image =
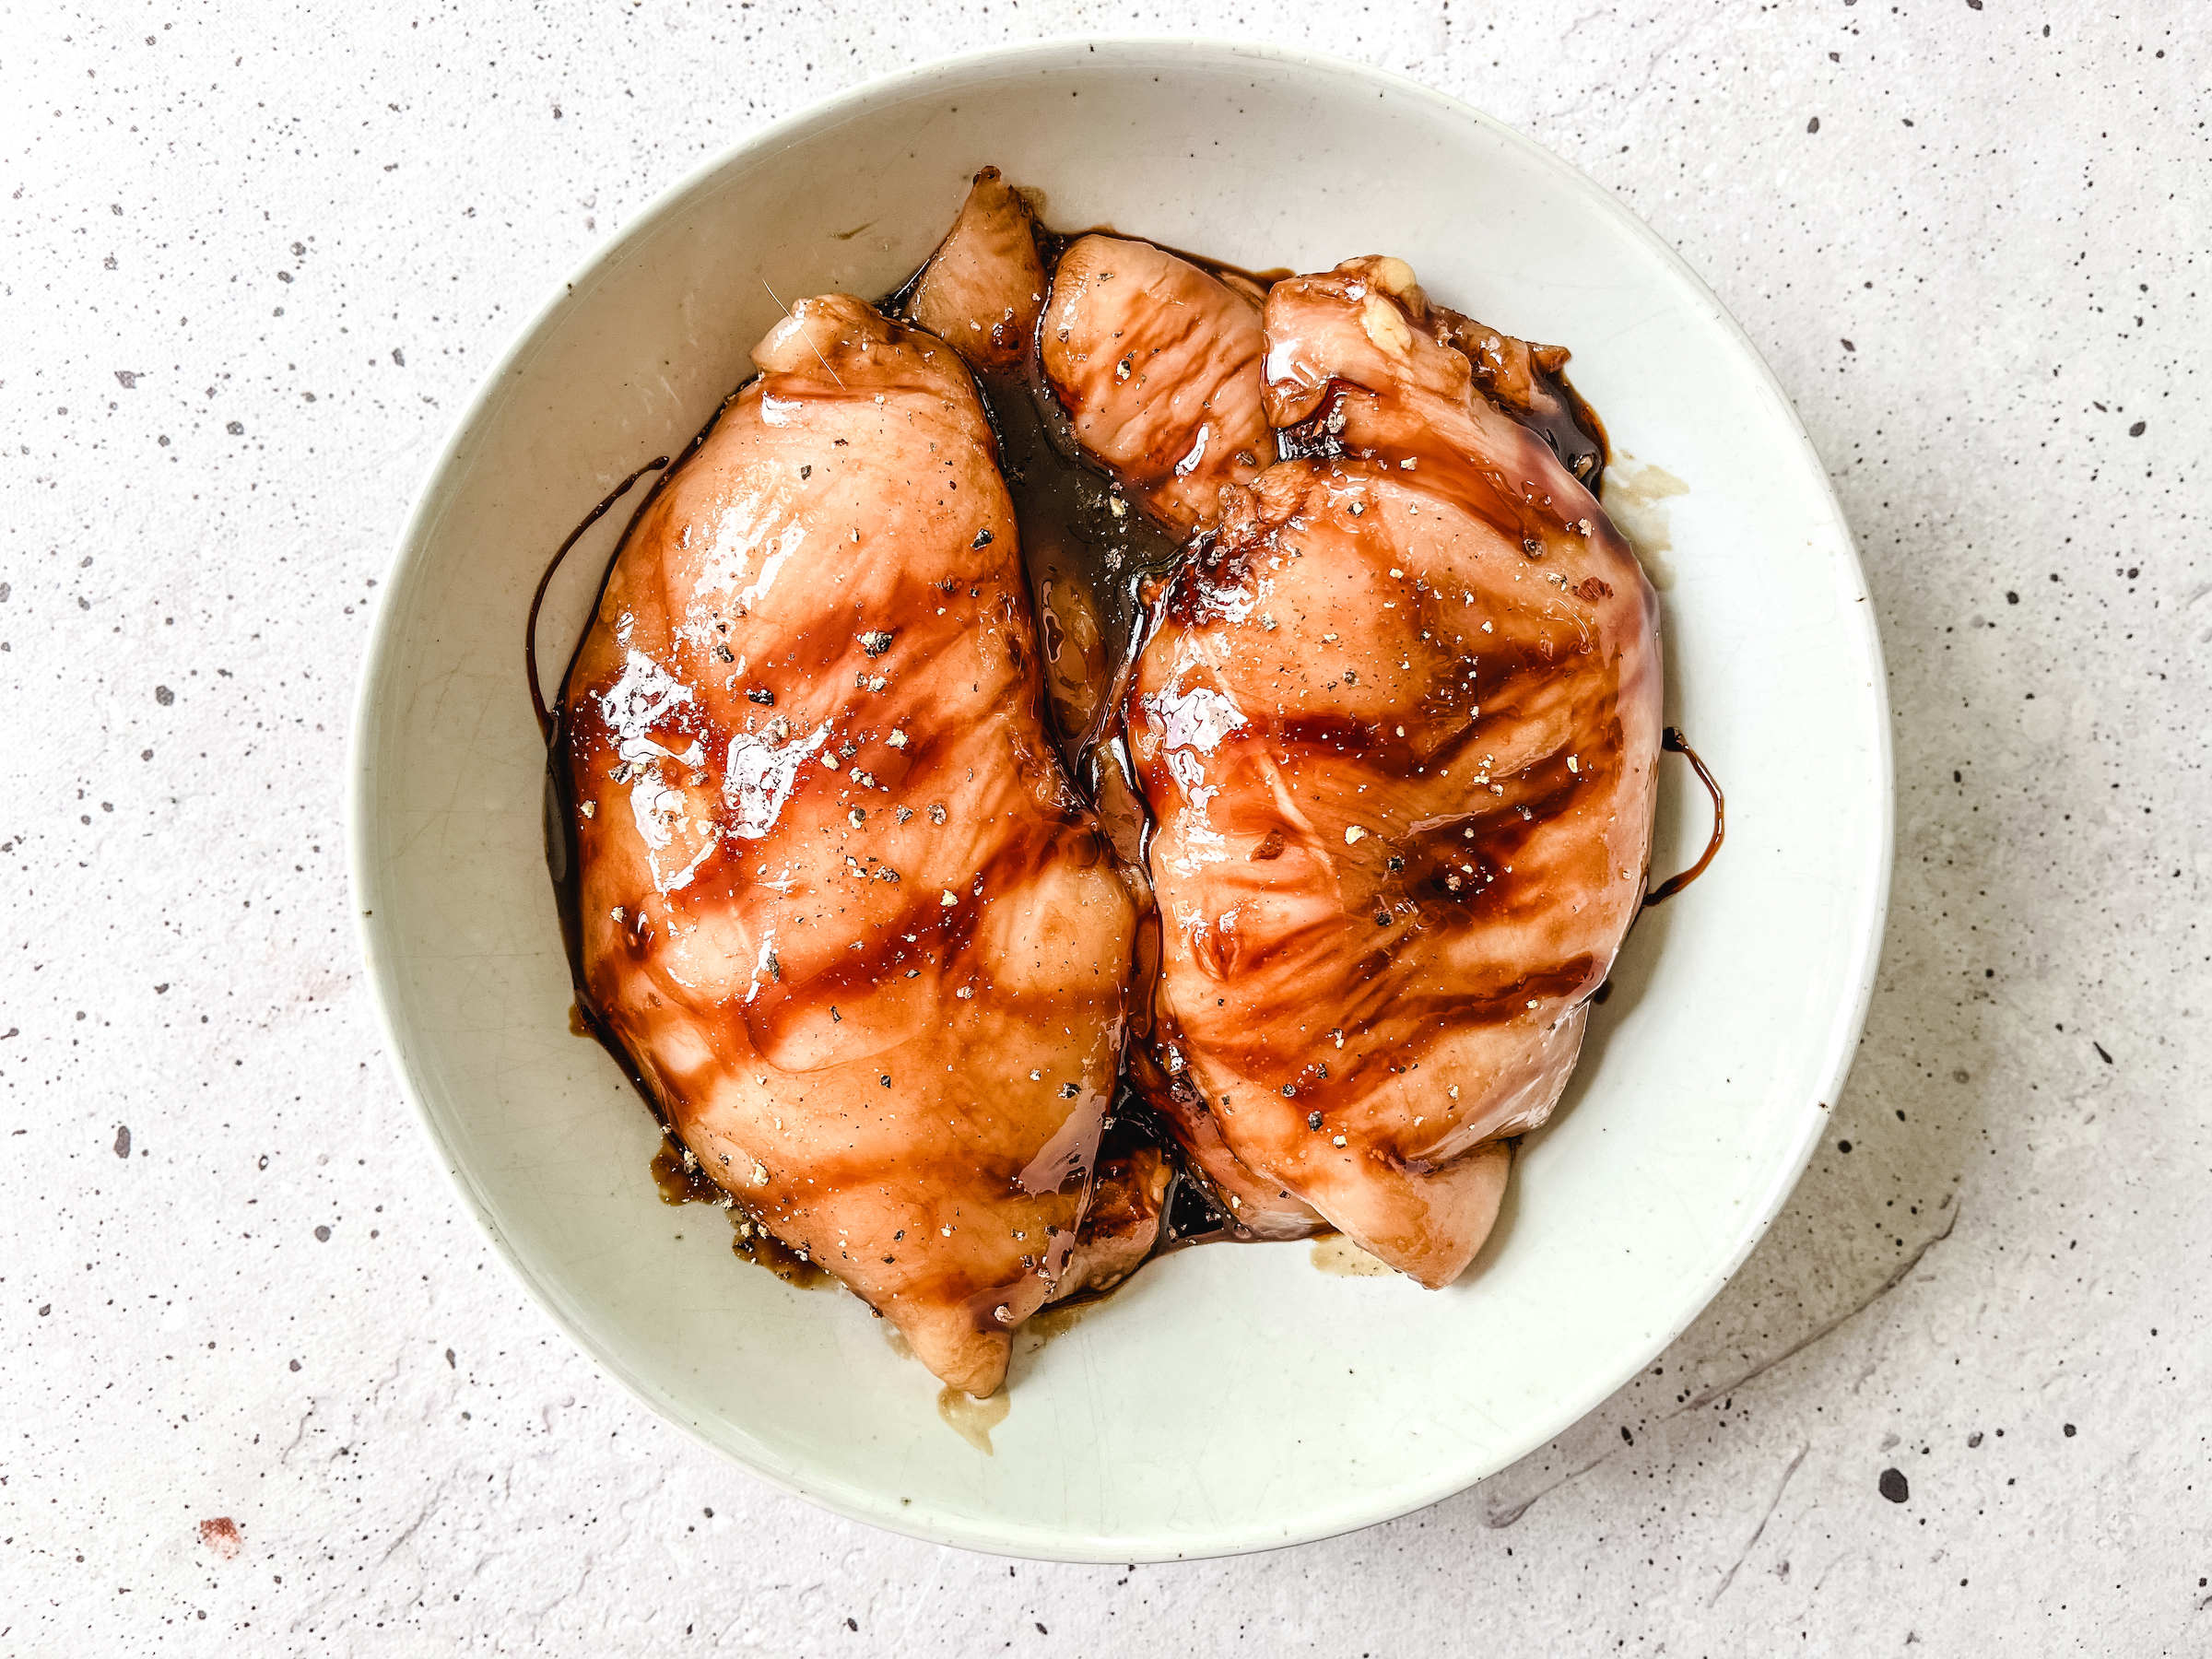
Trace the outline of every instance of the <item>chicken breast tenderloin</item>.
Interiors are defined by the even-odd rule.
[[[1430,307],[1401,261],[1371,258],[1274,286],[1266,303],[1265,406],[1288,458],[1223,498],[1225,520],[1178,574],[1138,663],[1126,719],[1156,828],[1149,858],[1165,934],[1155,1009],[1157,1057],[1187,1146],[1211,1174],[1230,1157],[1250,1181],[1220,1183],[1236,1212],[1278,1190],[1428,1286],[1449,1283],[1490,1231],[1511,1163],[1504,1140],[1544,1121],[1579,1053],[1588,997],[1604,981],[1646,885],[1660,730],[1657,603],[1630,550],[1544,441],[1479,396],[1452,315]]]
[[[994,166],[978,171],[954,224],[915,282],[909,312],[916,323],[953,346],[980,375],[1021,375],[1029,364],[1047,278],[1039,247],[1036,223],[1027,205]]]
[[[1249,481],[1275,458],[1274,438],[1262,411],[1259,361],[1264,346],[1258,297],[1149,243],[1093,234],[1069,246],[1053,273],[1039,342],[1045,379],[1070,418],[1077,441],[1179,538],[1217,521],[1223,487]]]
[[[1011,1331],[1065,1285],[1123,1042],[1135,912],[1093,817],[1065,783],[1041,723],[1036,631],[992,433],[965,366],[939,341],[841,295],[801,301],[754,352],[762,374],[740,392],[628,536],[563,694],[561,735],[580,866],[581,952],[588,1001],[706,1171],[775,1236],[827,1268],[900,1326],[923,1361],[947,1383],[985,1395],[1004,1379]]]

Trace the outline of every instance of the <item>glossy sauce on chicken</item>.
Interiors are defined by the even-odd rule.
[[[1258,1237],[1287,1237],[1331,1224],[1427,1284],[1454,1277],[1488,1231],[1510,1165],[1506,1140],[1547,1115],[1578,1054],[1584,1010],[1635,912],[1646,873],[1657,733],[1657,607],[1638,567],[1577,477],[1596,478],[1603,450],[1550,381],[1565,356],[1508,339],[1428,302],[1401,262],[1378,257],[1269,288],[1255,351],[1245,297],[1156,252],[1148,262],[1099,238],[1077,281],[1056,274],[1040,351],[1097,463],[1130,476],[1129,452],[1204,459],[1207,428],[1223,408],[1255,407],[1282,462],[1206,482],[1211,516],[1196,520],[1191,494],[1152,483],[1144,504],[1171,525],[1204,522],[1140,655],[1124,716],[1153,827],[1147,862],[1163,939],[1153,1031],[1132,1059],[1134,1073],[1232,1218]],[[1149,342],[1171,341],[1207,400],[1139,399],[1129,390]],[[1100,282],[1109,266],[1141,274],[1123,290]]]
[[[561,735],[575,836],[579,949],[591,1008],[708,1173],[783,1242],[824,1266],[900,1324],[919,1356],[950,1383],[987,1394],[1003,1374],[1008,1334],[1065,1284],[1122,1044],[1135,911],[1093,818],[1065,782],[1042,724],[1035,633],[993,438],[964,367],[935,337],[889,322],[856,300],[804,300],[755,354],[762,370],[633,524],[565,688]]]
[[[945,245],[882,309],[813,300],[761,347],[764,371],[716,416],[773,428],[780,406],[861,406],[851,464],[900,456],[921,413],[975,531],[921,603],[953,619],[903,660],[925,663],[986,644],[1001,690],[969,689],[1007,741],[942,745],[1004,772],[974,789],[1000,806],[994,898],[1030,884],[1028,921],[1072,898],[1080,935],[1035,951],[1032,1008],[982,989],[1003,939],[899,902],[862,906],[880,937],[810,953],[787,942],[830,912],[776,914],[794,877],[902,888],[946,838],[868,821],[912,763],[913,713],[944,687],[899,695],[874,660],[907,644],[915,597],[895,575],[875,602],[759,625],[736,581],[661,579],[659,632],[642,641],[624,565],[657,538],[684,551],[745,493],[755,586],[773,586],[773,518],[806,519],[776,466],[806,467],[782,435],[757,432],[744,488],[682,501],[687,465],[661,478],[631,527],[563,700],[547,830],[583,1007],[675,1134],[689,1196],[708,1174],[737,1223],[787,1270],[815,1256],[901,1326],[933,1370],[980,1394],[996,1382],[1006,1331],[1050,1298],[1117,1284],[1156,1250],[1212,1238],[1293,1237],[1334,1225],[1429,1284],[1448,1281],[1482,1241],[1510,1166],[1506,1139],[1549,1111],[1644,880],[1657,688],[1655,607],[1590,494],[1606,461],[1603,429],[1563,378],[1564,358],[1429,304],[1396,260],[1272,284],[1121,236],[1052,237],[993,169],[984,171]],[[998,1044],[1008,1011],[1017,1032],[1075,1009],[1089,1038],[1041,1045],[1078,1109],[922,1135],[877,1105],[855,1077],[906,1042],[977,1097],[1020,1059]],[[960,1193],[1031,1251],[952,1249],[856,1258]],[[725,857],[731,838],[794,847],[782,817],[795,797],[825,841],[812,867]],[[746,1184],[782,1100],[817,1113],[763,1193]],[[858,1203],[783,1189],[849,1163],[865,1142]],[[631,786],[620,855],[592,844],[599,796]],[[862,429],[887,365],[910,431]],[[1124,1014],[1134,1019],[1128,1082],[1114,1087]],[[1020,1171],[989,1152],[994,1140],[1035,1148]]]
[[[1165,937],[1156,1040],[1189,1141],[1219,1140],[1232,1164],[1428,1285],[1454,1278],[1488,1235],[1510,1166],[1505,1142],[1547,1116],[1577,1058],[1586,1009],[1637,910],[1647,874],[1659,729],[1657,605],[1632,555],[1546,441],[1482,397],[1469,359],[1400,261],[1372,258],[1276,285],[1267,300],[1266,409],[1273,425],[1307,431],[1303,452],[1225,500],[1224,524],[1182,570],[1139,663],[1128,723],[1157,828],[1150,863]]]

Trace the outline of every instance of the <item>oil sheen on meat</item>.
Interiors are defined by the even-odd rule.
[[[1262,410],[1259,360],[1264,347],[1258,297],[1149,243],[1089,234],[1069,247],[1054,271],[1039,344],[1044,374],[1083,447],[1179,538],[1217,521],[1223,487],[1249,481],[1275,458],[1274,439]]]
[[[1221,496],[1221,519],[1167,590],[1126,707],[1131,747],[1155,824],[1148,858],[1164,934],[1151,1066],[1187,1150],[1241,1218],[1259,1208],[1277,1235],[1324,1221],[1424,1284],[1442,1286],[1465,1268],[1492,1227],[1510,1169],[1508,1140],[1545,1120],[1578,1055],[1589,996],[1603,982],[1645,889],[1660,732],[1657,603],[1631,553],[1546,439],[1480,395],[1460,319],[1430,305],[1403,261],[1379,257],[1274,285],[1265,309],[1264,407],[1287,458]]]
[[[945,242],[885,314],[844,295],[803,300],[754,353],[759,368],[627,537],[560,703],[583,1001],[727,1200],[895,1321],[933,1371],[974,1394],[1000,1385],[1014,1328],[1048,1301],[1118,1282],[1174,1235],[1288,1239],[1334,1227],[1426,1285],[1456,1277],[1493,1227],[1517,1136],[1550,1112],[1577,1059],[1586,1013],[1644,892],[1660,735],[1656,598],[1590,493],[1604,464],[1603,429],[1559,372],[1565,359],[1429,302],[1402,261],[1375,257],[1268,284],[1110,232],[1056,240],[994,169],[982,170]],[[1228,1227],[1185,1221],[1156,1117]]]
[[[589,1003],[708,1174],[776,1237],[826,1268],[899,1325],[923,1360],[949,1384],[984,1395],[1003,1380],[1012,1329],[1085,1273],[1077,1239],[1123,1047],[1135,911],[1093,815],[1065,781],[1042,721],[1037,632],[994,437],[966,366],[937,339],[842,295],[803,300],[754,352],[759,370],[627,537],[562,697],[562,728],[580,870],[580,957]]]

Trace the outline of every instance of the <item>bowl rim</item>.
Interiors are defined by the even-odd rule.
[[[427,554],[453,465],[508,395],[508,383],[565,307],[734,164],[836,126],[872,100],[980,70],[1060,69],[1103,53],[1166,53],[1340,75],[1427,104],[1519,152],[1563,190],[1583,195],[1681,278],[1768,393],[1819,481],[1850,574],[1866,588],[1856,541],[1824,464],[1785,390],[1740,324],[1677,250],[1612,192],[1540,143],[1463,100],[1397,72],[1349,57],[1273,42],[1204,34],[1071,33],[947,54],[862,82],[769,122],[690,167],[574,265],[526,318],[461,409],[420,479],[385,574],[359,673],[348,729],[344,808],[355,937],[388,1060],[407,1102],[475,1226],[542,1313],[601,1370],[664,1421],[776,1489],[854,1521],[927,1542],[1016,1559],[1090,1562],[1209,1559],[1294,1547],[1357,1531],[1428,1507],[1488,1478],[1450,1460],[1435,1476],[1368,1490],[1328,1511],[1309,1511],[1286,1531],[1249,1524],[1202,1538],[1083,1538],[1018,1524],[995,1530],[922,1504],[873,1501],[836,1482],[822,1485],[714,1439],[656,1383],[586,1332],[503,1235],[482,1192],[438,1124],[409,1058],[412,1046],[395,1017],[398,963],[382,950],[374,914],[385,888],[370,856],[383,683],[399,660],[402,629],[392,602]],[[1854,1059],[1878,969],[1893,874],[1895,789],[1891,718],[1879,631],[1869,604],[1845,631],[1865,662],[1880,795],[1873,858],[1844,977],[1853,987],[1796,1134],[1721,1265],[1684,1296],[1634,1364],[1565,1391],[1503,1469],[1582,1419],[1665,1349],[1704,1311],[1764,1236],[1802,1174]]]

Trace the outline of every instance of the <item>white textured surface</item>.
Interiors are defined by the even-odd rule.
[[[1245,1561],[1121,1571],[1014,1565],[889,1539],[771,1495],[655,1422],[591,1371],[504,1280],[451,1198],[382,1064],[351,957],[335,794],[347,697],[384,552],[450,413],[536,299],[622,215],[750,123],[932,52],[1064,29],[1263,27],[1237,8],[918,7],[900,13],[559,2],[530,14],[15,9],[0,15],[0,463],[6,916],[0,979],[0,1652],[1394,1653],[1471,1646],[1689,1653],[1971,1651],[2005,1635],[2039,1651],[2201,1651],[2208,1575],[2195,1486],[2212,1473],[2193,1387],[2212,1352],[2201,1290],[2208,1126],[2205,660],[2212,637],[2207,465],[2206,14],[2180,6],[2023,17],[2008,3],[1595,10],[1312,7],[1273,32],[1407,71],[1515,123],[1609,183],[1686,252],[1765,349],[1828,456],[1860,536],[1892,667],[1900,807],[1891,935],[1864,1050],[1830,1144],[1741,1277],[1653,1371],[1553,1446],[1470,1493],[1369,1534]],[[202,1542],[199,1523],[230,1516],[243,1535],[232,1559]]]

